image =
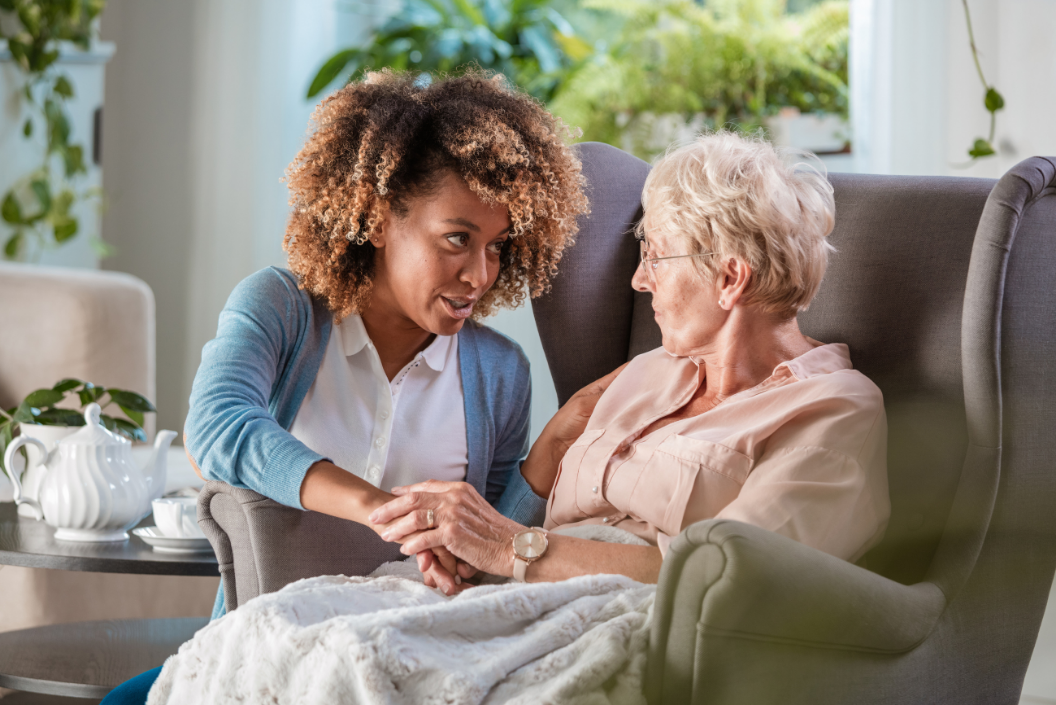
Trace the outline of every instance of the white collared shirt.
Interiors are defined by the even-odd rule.
[[[385,490],[429,479],[464,481],[468,463],[465,410],[456,336],[438,336],[389,382],[378,354],[365,329],[361,317],[354,314],[334,325],[317,375],[299,409],[289,432],[311,449],[329,458],[338,466]]]

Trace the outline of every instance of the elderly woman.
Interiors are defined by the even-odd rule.
[[[397,496],[368,517],[387,540],[402,541],[404,554],[443,549],[460,559],[457,570],[463,580],[480,571],[518,581],[469,589],[449,598],[412,582],[391,578],[314,578],[252,601],[201,634],[166,666],[151,703],[252,692],[280,701],[417,702],[567,702],[595,689],[633,701],[640,688],[652,594],[668,543],[691,523],[716,516],[756,524],[841,558],[854,561],[880,540],[889,515],[886,469],[886,420],[880,391],[852,367],[846,345],[814,341],[800,333],[795,315],[810,304],[825,271],[835,213],[831,187],[819,172],[786,163],[768,143],[718,132],[671,152],[656,165],[645,184],[640,264],[630,284],[651,296],[664,347],[639,356],[574,397],[548,424],[520,470],[535,495],[549,497],[544,528],[527,526],[502,515],[469,484],[434,480],[392,489]]]
[[[880,390],[852,366],[846,345],[814,341],[800,332],[795,314],[810,305],[825,271],[835,213],[831,187],[818,172],[785,164],[769,144],[719,132],[668,154],[650,173],[643,192],[644,220],[640,229],[641,263],[631,282],[636,290],[650,293],[664,347],[642,355],[572,399],[544,430],[521,471],[535,492],[549,495],[545,529],[600,524],[625,529],[650,543],[648,547],[603,544],[554,533],[545,536],[498,515],[466,485],[430,482],[393,490],[402,496],[371,515],[372,522],[393,522],[381,536],[393,541],[436,524],[403,544],[406,553],[444,546],[466,563],[464,578],[475,569],[529,581],[553,581],[586,574],[615,573],[655,583],[667,544],[689,524],[713,517],[734,519],[769,529],[852,562],[880,541],[890,512],[886,471],[886,419]],[[576,420],[590,417],[584,428]]]

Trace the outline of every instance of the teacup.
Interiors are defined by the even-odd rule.
[[[197,522],[197,498],[191,497],[172,497],[156,499],[152,502],[154,520],[157,528],[162,535],[171,538],[206,538]]]

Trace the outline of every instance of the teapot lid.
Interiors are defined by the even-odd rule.
[[[58,445],[89,445],[93,446],[122,444],[129,444],[127,440],[118,435],[113,433],[100,424],[101,408],[98,404],[94,402],[88,405],[84,413],[86,425],[78,431],[59,441]]]

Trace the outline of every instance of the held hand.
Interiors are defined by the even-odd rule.
[[[382,534],[384,540],[403,542],[402,552],[407,555],[442,546],[475,569],[460,569],[459,577],[469,577],[466,573],[476,569],[497,575],[511,576],[513,562],[511,540],[514,535],[525,528],[501,515],[467,483],[440,482],[432,480],[403,488],[393,488],[397,497],[371,514],[371,522],[388,525]],[[429,528],[427,512],[433,510],[433,528]]]
[[[416,556],[419,569],[423,576],[425,585],[429,587],[438,588],[448,596],[460,592],[471,585],[462,583],[463,578],[461,574],[465,572],[466,564],[458,562],[456,558],[448,551],[440,546],[434,549],[421,551]]]

